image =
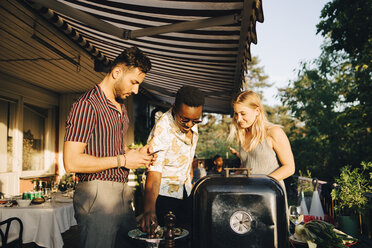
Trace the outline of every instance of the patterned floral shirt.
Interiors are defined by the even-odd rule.
[[[163,151],[158,152],[158,157],[155,163],[150,167],[149,171],[156,171],[162,173],[159,195],[171,197],[179,199],[183,199],[183,187],[184,185],[188,196],[190,195],[192,186],[191,181],[190,172],[198,138],[198,132],[197,125],[194,125],[191,130],[193,131],[193,136],[192,140],[186,137],[186,134],[181,132],[173,118],[171,109],[160,117],[151,132],[148,139],[148,144],[152,145],[154,151],[163,150]]]

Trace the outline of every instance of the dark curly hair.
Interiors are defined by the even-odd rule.
[[[222,159],[222,156],[218,154],[214,156],[212,160],[213,162],[217,160],[217,159],[221,157]]]
[[[135,47],[126,48],[121,54],[117,56],[113,62],[112,61],[110,68],[110,72],[116,66],[120,64],[124,64],[129,68],[131,67],[138,68],[144,73],[146,73],[150,71],[151,67],[151,62],[149,58],[145,55],[143,53],[140,49],[134,46]]]
[[[174,105],[175,105],[176,110],[178,110],[182,103],[190,107],[196,107],[203,106],[205,101],[204,98],[204,94],[202,91],[195,87],[191,86],[182,86],[177,92]]]

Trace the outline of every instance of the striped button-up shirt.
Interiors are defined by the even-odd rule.
[[[106,98],[104,93],[97,84],[94,88],[83,95],[74,103],[66,122],[66,132],[64,140],[69,141],[81,142],[87,144],[84,153],[97,157],[110,157],[125,153],[124,137],[128,128],[129,122],[125,106],[121,104],[122,114],[110,100]],[[76,173],[80,181],[103,180],[122,182],[126,182],[128,175],[128,169],[122,168],[113,168],[95,173]]]

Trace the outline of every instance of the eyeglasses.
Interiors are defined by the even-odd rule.
[[[203,121],[201,120],[193,120],[186,118],[185,118],[180,115],[179,114],[180,120],[181,122],[185,124],[191,121],[194,125],[197,124],[201,123]]]
[[[179,119],[178,118],[176,118],[176,115],[179,116],[179,117],[180,120],[179,121],[184,124],[186,124],[190,122],[190,121],[194,124],[192,125],[198,124],[202,122],[202,120],[198,119],[200,120],[193,120],[186,118],[185,118],[179,114],[178,113],[176,114],[176,112],[173,108],[172,113],[172,115],[175,119]]]

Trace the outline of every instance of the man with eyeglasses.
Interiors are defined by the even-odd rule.
[[[201,118],[204,101],[204,94],[197,88],[189,86],[183,86],[177,91],[175,102],[171,109],[162,115],[153,128],[148,139],[148,144],[152,146],[154,151],[158,151],[158,158],[150,168],[146,179],[144,212],[139,224],[142,231],[153,234],[158,224],[162,227],[164,226],[164,217],[170,210],[176,217],[176,227],[180,227],[189,229],[191,225],[191,199],[190,195],[192,186],[192,164],[198,139],[198,131],[197,124],[201,122]]]

